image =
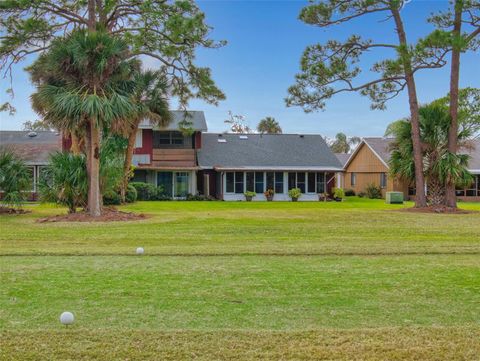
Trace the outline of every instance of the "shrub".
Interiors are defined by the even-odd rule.
[[[362,198],[366,197],[366,193],[363,191],[359,192],[358,192],[357,196],[360,198]]]
[[[77,155],[67,152],[56,152],[50,156],[49,163],[46,167],[42,169],[42,176],[39,183],[40,199],[43,202],[54,202],[68,207],[70,213],[75,213],[77,207],[85,207],[87,202],[88,183],[85,157],[82,155]]]
[[[371,199],[381,199],[382,197],[382,195],[381,188],[372,183],[370,184],[368,184],[365,190],[366,196]]]
[[[212,197],[211,196],[207,196],[200,194],[195,194],[195,195],[188,193],[186,199],[188,201],[212,201],[216,199]]]
[[[345,196],[354,196],[356,195],[354,190],[352,189],[348,189],[346,190],[345,191]]]
[[[149,183],[139,182],[131,182],[129,185],[133,187],[136,190],[137,194],[137,199],[141,201],[147,201],[154,200],[156,199],[159,192],[158,193],[158,189],[159,188],[154,185]]]
[[[341,188],[334,188],[333,190],[334,192],[333,197],[336,199],[341,199],[345,198],[345,193],[343,189]]]
[[[125,195],[125,199],[126,203],[132,203],[136,202],[137,198],[138,197],[136,188],[130,184],[128,184]]]
[[[109,191],[103,195],[103,204],[106,205],[120,205],[121,203],[121,199],[120,194],[114,191]]]
[[[26,195],[25,192],[31,191],[31,180],[33,179],[33,175],[23,161],[16,156],[13,152],[7,150],[0,153],[0,188],[3,193],[2,203],[6,206],[15,207],[21,207]]]
[[[289,197],[293,199],[297,199],[301,197],[301,190],[298,188],[292,188],[294,189],[290,189],[288,192]]]
[[[256,192],[251,191],[247,191],[244,193],[245,197],[254,197],[256,196]]]

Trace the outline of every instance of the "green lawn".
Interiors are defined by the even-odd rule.
[[[34,219],[66,211],[49,205],[30,205],[32,213],[20,216],[0,216],[0,360],[117,360],[184,360],[309,360],[313,359],[370,360],[477,360],[480,350],[480,213],[448,215],[399,212],[401,206],[387,205],[380,201],[350,198],[344,203],[142,202],[123,208],[152,216],[145,221],[106,223],[36,223]],[[76,323],[67,329],[59,324],[58,317],[63,310],[72,310],[76,316]],[[480,204],[464,203],[462,208],[480,211]],[[145,256],[134,256],[136,246],[145,246]]]

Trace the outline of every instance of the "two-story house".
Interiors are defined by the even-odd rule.
[[[199,168],[197,164],[197,150],[201,148],[202,134],[207,128],[204,113],[200,111],[191,111],[187,113],[182,111],[172,111],[172,120],[168,126],[160,128],[152,125],[147,119],[139,125],[132,162],[135,168],[133,181],[152,183],[163,188],[165,193],[173,198],[183,198],[188,194],[197,194],[197,172]],[[187,120],[190,131],[188,135],[179,130],[181,125]]]

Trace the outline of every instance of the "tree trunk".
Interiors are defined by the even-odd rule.
[[[391,11],[395,22],[400,45],[399,52],[402,59],[407,87],[408,92],[411,121],[412,134],[413,154],[415,166],[415,185],[416,189],[415,206],[416,208],[426,207],[425,183],[423,169],[423,162],[421,142],[419,120],[419,108],[416,90],[416,86],[411,63],[411,57],[408,51],[408,45],[406,35],[401,17],[398,8],[392,7]]]
[[[131,175],[130,172],[135,144],[137,129],[138,131],[138,124],[131,128],[131,132],[128,137],[128,143],[125,155],[124,164],[123,171],[124,169],[124,177],[121,189],[121,198],[122,202],[125,202],[125,197],[129,179]]]
[[[87,171],[89,184],[88,195],[88,212],[93,217],[97,217],[101,215],[101,207],[100,178],[99,172],[100,170],[100,133],[93,119],[89,121],[87,135],[88,142],[87,149]]]
[[[70,133],[71,139],[71,145],[70,150],[73,154],[77,155],[81,153],[79,138],[74,132],[72,132]]]
[[[458,108],[459,86],[460,59],[461,47],[458,40],[461,35],[461,33],[463,0],[455,0],[455,12],[453,34],[454,42],[452,48],[451,70],[450,79],[450,110],[451,122],[448,137],[448,151],[453,154],[456,154],[458,145],[457,146],[458,132]],[[449,180],[446,185],[446,189],[445,206],[455,208],[457,207],[455,188],[455,183]]]
[[[428,192],[427,196],[429,204],[433,206],[439,206],[444,204],[445,202],[444,184],[434,177],[429,177],[428,180]]]

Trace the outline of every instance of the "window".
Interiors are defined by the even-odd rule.
[[[234,173],[232,172],[227,172],[226,175],[226,193],[233,193],[234,191]]]
[[[254,177],[255,173],[253,172],[247,172],[246,175],[246,191],[253,192],[255,188],[255,179]]]
[[[351,186],[355,186],[356,184],[356,173],[352,172],[351,175]]]
[[[274,182],[275,184],[274,177],[275,173],[273,172],[266,172],[266,189],[270,189],[274,190],[275,188]]]
[[[380,176],[380,187],[382,188],[386,188],[387,186],[387,174],[385,173],[381,173]]]
[[[146,183],[147,181],[147,172],[146,170],[136,169],[135,168],[133,177],[131,181],[134,182],[141,182]]]
[[[243,172],[235,172],[235,193],[240,194],[244,193],[244,176]]]
[[[301,192],[301,193],[305,193],[306,189],[305,177],[305,173],[301,172],[302,173],[297,173],[297,188],[299,188]]]
[[[315,193],[316,191],[316,174],[314,173],[308,173],[307,192],[310,193]]]
[[[264,191],[264,173],[262,172],[255,172],[255,192],[259,194],[263,193]]]
[[[154,132],[154,147],[157,148],[161,145],[183,145],[184,141],[184,138],[181,132]]]
[[[295,188],[296,188],[296,173],[294,172],[289,172],[288,175],[288,188],[289,190]]]
[[[317,193],[325,193],[325,173],[317,173]]]
[[[275,172],[275,193],[284,193],[284,178],[283,172]]]
[[[135,148],[142,148],[142,140],[143,131],[142,129],[138,129],[136,134],[135,143]]]
[[[188,190],[189,176],[188,172],[176,172],[175,175],[175,197],[186,197],[188,193]]]

